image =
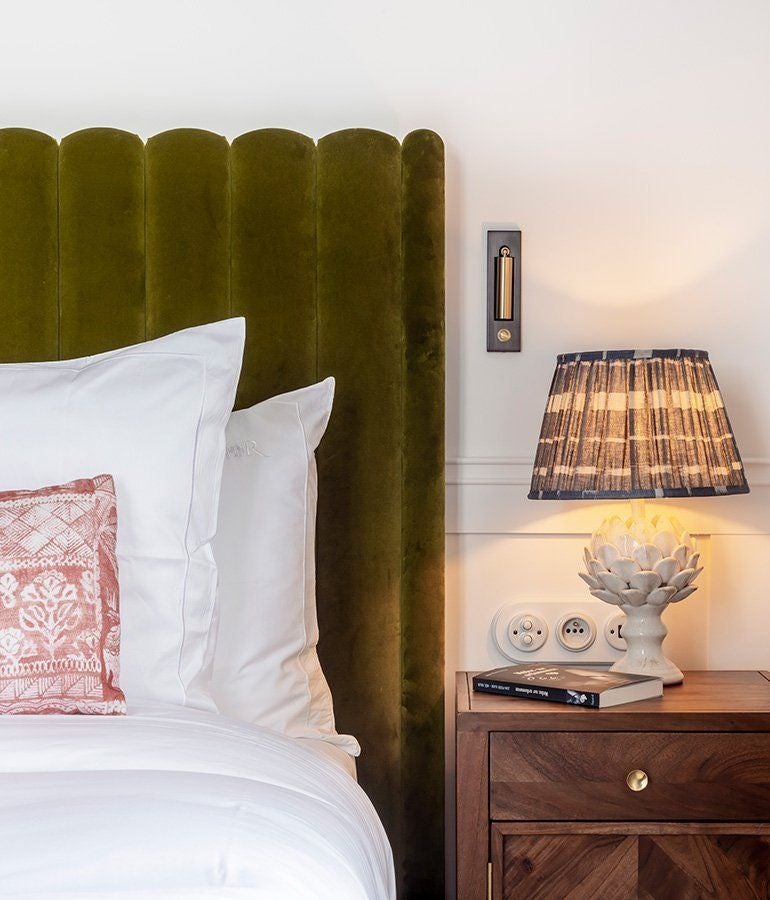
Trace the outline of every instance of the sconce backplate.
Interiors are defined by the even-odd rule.
[[[521,230],[492,230],[486,231],[487,237],[487,350],[491,352],[517,352],[521,350]],[[496,274],[497,262],[503,247],[508,247],[513,263],[513,293],[512,318],[496,319]]]

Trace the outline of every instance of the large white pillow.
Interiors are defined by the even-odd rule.
[[[190,329],[132,347],[71,361],[0,365],[0,420],[4,424],[0,450],[0,490],[30,488],[67,482],[105,472],[114,477],[118,515],[118,552],[121,619],[121,683],[128,701],[141,697],[212,708],[202,676],[209,651],[209,635],[216,592],[216,568],[210,543],[216,528],[218,499],[225,448],[225,427],[233,405],[243,352],[244,320],[239,318]]]
[[[331,695],[317,656],[318,630],[315,597],[315,527],[317,496],[317,473],[314,452],[326,429],[333,401],[334,379],[329,378],[319,384],[279,396],[233,414],[227,427],[227,456],[224,466],[218,528],[213,548],[219,569],[218,636],[214,663],[213,692],[218,708],[225,714],[265,726],[294,737],[322,738],[343,748],[353,756],[361,751],[355,738],[336,734]]]

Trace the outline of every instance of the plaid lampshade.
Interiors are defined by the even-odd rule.
[[[749,488],[733,433],[707,352],[696,350],[651,350],[600,351],[559,355],[541,430],[529,495],[530,499],[580,499],[714,496],[749,492]]]

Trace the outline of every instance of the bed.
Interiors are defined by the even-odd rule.
[[[359,786],[333,750],[191,709],[135,706],[124,719],[18,717],[0,722],[3,864],[0,892],[78,893],[87,878],[99,894],[156,890],[159,896],[298,896],[429,897],[443,896],[443,146],[432,131],[415,131],[402,141],[372,130],[347,130],[314,141],[295,132],[272,129],[250,132],[231,142],[206,131],[174,130],[143,141],[128,132],[90,128],[57,141],[34,130],[0,129],[0,362],[64,359],[93,354],[237,314],[247,318],[247,344],[237,403],[241,408],[334,374],[338,382],[334,418],[319,451],[317,582],[322,661],[333,692],[338,725],[360,739]],[[107,822],[122,840],[108,841]],[[160,870],[172,881],[156,885]]]
[[[3,773],[1,895],[141,897],[312,897],[327,900],[396,897],[388,843],[376,814],[342,758],[336,758],[330,745],[318,746],[219,716],[182,707],[138,704],[123,718],[77,720],[73,717],[7,717],[0,732],[0,768]]]

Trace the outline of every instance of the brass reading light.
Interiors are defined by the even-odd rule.
[[[496,320],[509,320],[513,318],[513,287],[514,261],[510,254],[510,248],[504,245],[500,250],[500,254],[496,259],[496,290],[495,305],[496,309],[495,316]]]
[[[517,230],[495,231],[489,230],[487,234],[487,351],[514,352],[521,350],[521,232]]]

